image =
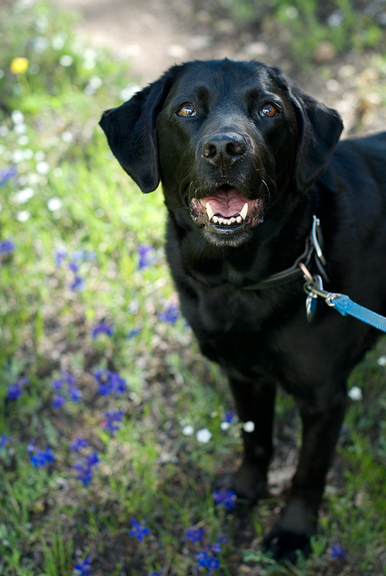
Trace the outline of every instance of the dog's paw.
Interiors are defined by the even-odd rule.
[[[269,497],[266,480],[256,476],[249,471],[247,471],[245,467],[242,466],[237,472],[221,475],[216,478],[213,484],[213,488],[216,490],[226,489],[231,490],[237,495],[238,500],[248,505],[254,505],[259,499]]]
[[[295,533],[284,529],[280,526],[280,522],[277,522],[267,536],[263,540],[262,548],[264,552],[270,551],[274,559],[279,560],[286,560],[294,564],[295,564],[297,559],[296,550],[300,550],[305,557],[309,555],[311,550],[310,545],[310,536],[305,533]]]

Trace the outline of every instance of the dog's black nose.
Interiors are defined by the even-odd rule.
[[[225,170],[227,169],[245,154],[247,150],[247,144],[245,138],[240,134],[233,132],[229,132],[225,133],[217,133],[206,139],[202,145],[201,151],[201,155],[204,161],[215,167]]]

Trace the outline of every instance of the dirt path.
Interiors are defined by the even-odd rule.
[[[233,46],[227,46],[227,42],[218,44],[213,42],[210,32],[210,26],[205,26],[206,13],[202,12],[195,15],[193,11],[192,2],[181,0],[111,0],[107,2],[103,0],[52,0],[52,4],[65,9],[74,9],[83,16],[77,27],[78,32],[89,40],[93,46],[108,47],[115,55],[130,59],[134,78],[142,84],[152,81],[171,65],[189,59],[197,58],[233,56]],[[224,29],[228,26],[222,22]]]
[[[323,80],[317,69],[305,75],[287,59],[285,45],[277,34],[267,31],[256,33],[238,28],[228,19],[215,18],[204,9],[196,11],[192,0],[52,0],[52,4],[67,10],[74,10],[80,13],[82,19],[76,26],[77,32],[92,47],[108,47],[113,55],[130,60],[133,81],[141,87],[154,80],[171,65],[192,59],[221,58],[228,57],[234,59],[256,59],[279,67],[297,81],[301,88],[326,104],[338,110],[345,124],[345,135],[350,135],[386,129],[386,113],[377,103],[379,96],[375,94],[363,99],[363,83],[376,82],[380,79],[373,76],[361,78],[360,74],[366,66],[366,59],[353,53],[341,59],[329,58],[324,63],[330,74],[330,80]]]

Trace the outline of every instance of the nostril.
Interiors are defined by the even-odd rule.
[[[212,144],[209,143],[204,145],[202,151],[202,155],[207,158],[212,158],[215,156],[216,156],[217,151],[216,147]]]
[[[243,155],[246,151],[246,144],[247,143],[243,142],[231,141],[233,142],[229,142],[226,146],[226,153],[230,156],[234,157]]]

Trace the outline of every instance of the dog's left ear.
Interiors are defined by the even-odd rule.
[[[323,174],[336,147],[343,129],[343,122],[337,111],[329,108],[303,92],[285,77],[285,89],[294,107],[298,124],[298,145],[294,171],[295,183],[299,191],[304,192]]]
[[[172,84],[174,75],[173,70],[169,70],[161,78],[133,96],[129,101],[116,108],[105,111],[99,123],[106,135],[111,150],[123,168],[145,193],[151,192],[157,188],[160,180],[156,134],[156,128],[157,118]]]

